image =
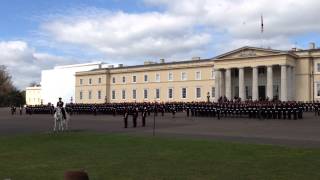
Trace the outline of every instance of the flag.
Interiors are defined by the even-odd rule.
[[[264,31],[263,17],[263,15],[261,15],[261,33],[265,32]]]

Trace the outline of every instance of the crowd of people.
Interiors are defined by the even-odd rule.
[[[293,101],[289,102],[271,101],[220,101],[216,103],[210,102],[179,102],[157,103],[115,103],[93,104],[78,104],[72,103],[66,104],[65,109],[70,115],[85,114],[90,114],[97,115],[101,114],[120,115],[135,115],[139,113],[149,115],[152,113],[164,115],[164,113],[171,113],[173,118],[177,112],[184,112],[186,116],[199,117],[215,117],[219,119],[226,117],[241,117],[265,119],[299,119],[303,118],[303,112],[315,112],[316,115],[319,115],[320,102],[297,102]],[[50,105],[44,106],[39,105],[35,106],[26,106],[26,114],[54,114],[54,106]]]

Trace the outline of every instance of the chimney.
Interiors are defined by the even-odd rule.
[[[316,47],[315,43],[314,42],[310,42],[312,43],[309,43],[309,49],[315,49]]]
[[[165,63],[165,59],[160,59],[160,63]]]

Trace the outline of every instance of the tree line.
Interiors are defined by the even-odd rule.
[[[25,103],[25,91],[21,91],[19,90],[13,85],[12,80],[10,74],[7,70],[6,66],[2,65],[0,65],[0,107],[17,106],[24,105]]]

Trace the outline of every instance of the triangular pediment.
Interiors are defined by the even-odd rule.
[[[223,54],[216,57],[214,58],[217,59],[225,59],[240,58],[251,57],[264,56],[273,55],[277,54],[284,53],[284,51],[269,49],[252,47],[248,47],[246,46]]]

